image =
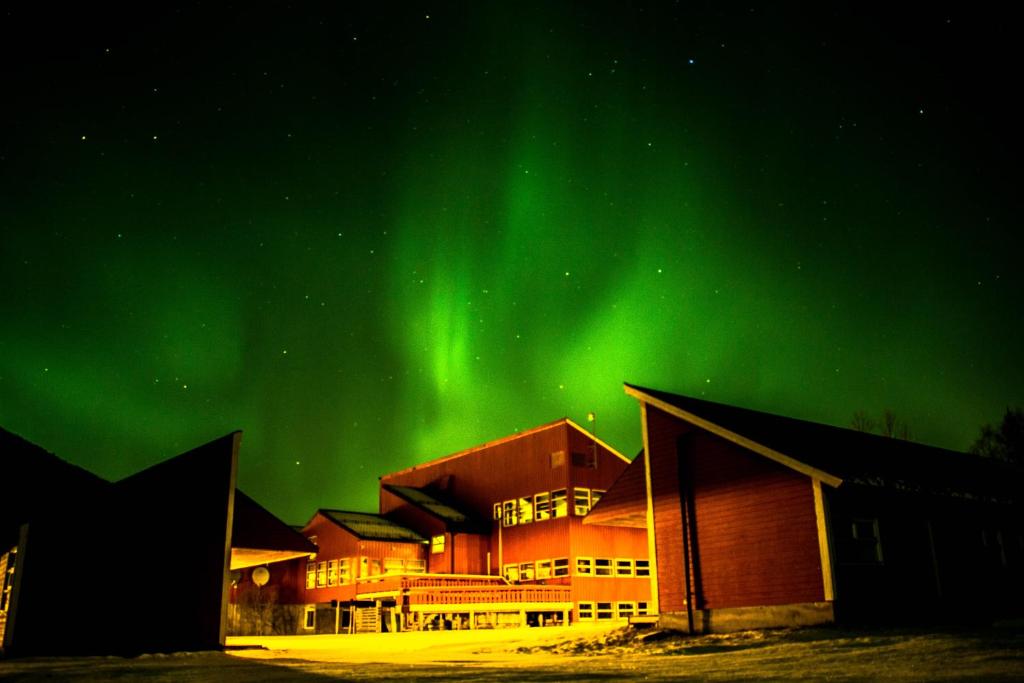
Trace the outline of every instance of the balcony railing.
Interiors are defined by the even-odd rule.
[[[408,592],[408,605],[464,605],[510,603],[516,604],[529,603],[567,603],[571,601],[571,591],[568,587],[554,586],[479,586],[423,588],[413,589]]]

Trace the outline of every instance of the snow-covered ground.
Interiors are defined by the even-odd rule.
[[[564,628],[337,636],[231,638],[228,646],[254,648],[232,650],[228,653],[185,653],[131,658],[43,658],[0,662],[0,680],[108,681],[113,680],[179,681],[460,681],[779,680],[1024,680],[1024,628],[1012,627],[963,631],[814,629],[759,631],[689,638],[662,633],[643,641],[634,631],[601,625]]]

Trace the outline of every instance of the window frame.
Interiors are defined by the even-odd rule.
[[[564,557],[562,558],[552,558],[552,573],[551,575],[553,578],[566,577],[570,576],[570,572],[569,557]]]
[[[306,589],[308,590],[316,588],[316,561],[311,562],[307,562],[306,573]]]
[[[631,577],[635,576],[635,560],[631,558],[614,558],[614,576],[619,577]],[[621,571],[624,567],[629,571]]]
[[[608,602],[597,602],[595,606],[595,620],[600,621],[611,620],[615,619],[615,603],[610,601]],[[602,608],[602,605],[606,605],[607,607]],[[602,616],[603,614],[607,616]]]
[[[563,488],[551,492],[551,519],[567,517],[569,511],[568,506],[567,489]]]
[[[645,558],[646,559],[634,559],[634,576],[640,578],[645,578],[650,577],[650,560]],[[641,569],[640,563],[644,563]]]
[[[590,511],[590,497],[591,489],[583,487],[573,487],[573,514],[576,516],[584,516]]]
[[[430,543],[430,551],[431,555],[442,554],[445,552],[446,542],[445,534],[440,534],[438,535],[431,536]]]
[[[322,588],[327,587],[327,561],[318,561],[316,571],[316,588]]]
[[[316,626],[316,605],[306,605],[304,610],[303,629],[306,630],[315,630]]]
[[[614,564],[612,558],[594,558],[594,576],[605,577],[614,577]],[[605,572],[599,571],[606,568]]]
[[[553,564],[551,559],[542,559],[536,561],[536,568],[535,575],[537,580],[548,579],[553,577]]]
[[[596,613],[595,607],[595,603],[591,601],[581,601],[577,603],[577,616],[579,621],[594,621]]]
[[[551,518],[551,495],[549,491],[545,491],[534,494],[534,521],[538,522],[547,520]]]
[[[594,571],[594,557],[576,556],[576,568],[575,575],[580,576],[588,576],[590,577],[595,576]],[[582,566],[587,567],[587,571],[581,571]]]

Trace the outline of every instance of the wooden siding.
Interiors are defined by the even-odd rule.
[[[686,594],[684,588],[682,520],[682,511],[679,492],[679,474],[676,444],[679,437],[688,430],[688,426],[657,409],[645,406],[647,417],[655,541],[659,595],[659,607],[662,612],[680,612],[686,610]]]
[[[680,473],[692,491],[693,533],[690,551],[691,584],[695,597],[695,607],[704,609],[785,604],[821,601],[824,596],[812,484],[810,478],[648,406],[648,437],[650,442],[660,609],[665,612],[679,612],[687,609],[683,559],[683,509],[680,491]],[[682,461],[678,446],[682,436],[692,435],[692,450]]]
[[[707,609],[816,602],[825,600],[812,485],[810,478],[707,432],[699,431],[693,435],[692,450],[683,457],[691,460],[689,471],[693,488],[696,529],[695,540],[697,553],[694,578],[698,606]]]
[[[534,494],[540,491],[565,488],[569,485],[568,426],[564,423],[556,423],[548,428],[467,452],[420,465],[400,472],[384,475],[381,479],[382,483],[416,487],[432,485],[452,501],[457,503],[463,513],[483,519],[491,519],[493,502]],[[558,451],[566,452],[565,464],[555,468],[550,467],[550,454]],[[382,513],[389,512],[382,499]]]
[[[314,563],[351,557],[352,580],[366,578],[361,558],[383,560],[387,558],[412,559],[428,559],[429,545],[420,542],[384,541],[360,539],[318,512],[302,531],[305,536],[316,536],[319,549]],[[302,570],[295,580],[301,588],[301,602],[309,604],[327,602],[331,600],[351,600],[355,593],[353,584],[305,589],[305,563],[299,562]]]

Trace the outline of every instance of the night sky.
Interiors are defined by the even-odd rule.
[[[598,435],[632,457],[642,443],[637,403],[622,393],[623,381],[845,427],[855,410],[895,409],[920,441],[962,450],[1009,405],[1024,403],[1020,195],[1019,37],[1013,20],[992,8],[931,9],[903,17],[859,2],[783,11],[749,4],[520,3],[280,5],[270,12],[188,5],[178,10],[6,9],[0,21],[3,85],[0,148],[0,425],[108,478],[118,478],[237,428],[244,430],[239,485],[287,521],[301,524],[319,507],[375,510],[378,475],[565,416],[584,424],[594,410]]]

